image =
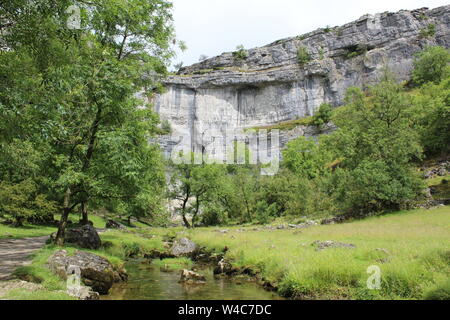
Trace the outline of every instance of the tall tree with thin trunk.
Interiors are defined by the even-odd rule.
[[[27,87],[12,80],[6,84],[6,90],[24,95],[13,101],[5,95],[0,95],[1,107],[14,129],[5,140],[26,136],[47,146],[44,173],[49,184],[47,192],[61,203],[62,214],[56,238],[57,244],[63,244],[69,215],[78,206],[82,212],[84,222],[88,221],[87,210],[88,206],[106,205],[139,215],[160,210],[160,189],[152,187],[152,183],[162,186],[160,159],[156,149],[148,145],[149,138],[157,131],[158,117],[148,108],[140,108],[150,96],[160,88],[158,81],[166,72],[166,66],[173,53],[170,46],[174,38],[171,13],[172,4],[164,0],[97,0],[76,2],[80,9],[80,29],[69,28],[67,21],[73,18],[74,13],[67,10],[73,3],[67,0],[58,1],[44,0],[37,5],[33,2],[15,0],[0,4],[0,21],[8,21],[8,29],[3,40],[10,51],[0,53],[0,61],[9,61],[2,56],[15,59],[18,65],[26,63],[31,67],[29,74],[8,69],[30,83]],[[1,127],[1,131],[8,132],[8,127]]]

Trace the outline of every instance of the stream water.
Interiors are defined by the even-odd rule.
[[[137,261],[129,261],[126,266],[129,276],[128,282],[115,284],[110,290],[109,295],[101,297],[102,300],[268,300],[281,299],[277,294],[267,291],[259,285],[251,281],[222,278],[214,278],[212,268],[203,268],[196,271],[202,274],[207,278],[206,284],[198,285],[188,285],[179,283],[180,276],[180,272],[167,272],[148,264]]]

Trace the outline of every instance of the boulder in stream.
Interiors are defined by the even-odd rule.
[[[202,284],[206,282],[206,278],[202,275],[193,271],[187,270],[185,269],[181,271],[180,282],[190,284]]]

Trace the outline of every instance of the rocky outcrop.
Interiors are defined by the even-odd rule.
[[[403,10],[396,13],[387,12],[373,15],[366,15],[355,21],[339,27],[320,29],[301,36],[280,40],[266,46],[248,50],[248,58],[240,59],[232,53],[226,53],[182,69],[179,73],[165,79],[166,92],[155,98],[155,108],[162,119],[170,122],[173,134],[161,138],[160,142],[167,154],[182,149],[197,152],[209,152],[222,143],[221,139],[231,130],[241,132],[245,129],[269,125],[313,115],[322,102],[326,102],[336,106],[341,105],[347,88],[353,86],[366,87],[377,82],[386,65],[397,75],[399,81],[408,80],[411,72],[414,54],[428,45],[450,46],[450,5],[430,10],[425,8],[411,11]],[[281,145],[301,135],[316,135],[320,133],[312,127],[300,126],[296,129],[282,134]],[[305,48],[311,57],[310,62],[299,64],[297,56],[299,48]],[[434,26],[435,32],[425,32]]]
[[[173,257],[191,256],[195,255],[199,248],[198,247],[194,242],[186,238],[182,238],[176,241],[175,241],[171,249],[170,250],[171,255],[175,256]]]
[[[434,177],[437,176],[443,176],[447,175],[450,170],[450,160],[442,160],[444,161],[440,161],[436,166],[437,167],[431,168],[432,169],[426,171],[423,176],[424,176],[425,179],[429,179]]]
[[[127,275],[125,270],[116,270],[110,262],[104,258],[94,254],[82,251],[76,251],[73,255],[69,255],[66,250],[58,250],[48,259],[48,265],[50,269],[64,279],[66,279],[74,273],[79,275],[84,285],[92,288],[92,290],[101,294],[107,294],[113,283],[127,280]]]

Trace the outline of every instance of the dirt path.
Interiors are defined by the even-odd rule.
[[[11,275],[14,270],[18,267],[27,265],[31,263],[30,255],[35,251],[43,247],[49,237],[48,236],[39,237],[18,239],[0,239],[0,281],[7,280],[11,279]]]

